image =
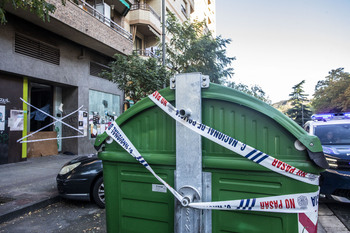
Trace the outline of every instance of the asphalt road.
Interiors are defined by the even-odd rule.
[[[26,214],[10,221],[4,223],[0,225],[0,233],[13,233],[17,232],[26,233],[54,233],[52,232],[65,233],[79,232],[86,233],[93,233],[106,232],[105,215],[105,210],[97,207],[94,203],[74,201],[63,200],[59,202],[33,212],[26,213]]]

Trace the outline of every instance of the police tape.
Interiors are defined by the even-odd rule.
[[[188,206],[194,208],[201,209],[224,210],[237,210],[260,211],[270,212],[291,213],[300,213],[313,212],[318,210],[318,198],[319,190],[318,192],[295,194],[256,198],[225,201],[203,202],[194,202],[189,204]],[[117,124],[114,122],[107,127],[106,133],[133,157],[153,174],[156,179],[160,182],[173,194],[176,199],[182,204],[183,196],[174,189],[155,173],[151,167],[138,151]]]
[[[235,139],[196,120],[181,116],[178,109],[177,109],[172,105],[156,90],[154,93],[148,96],[152,101],[170,116],[178,122],[197,133],[218,144],[258,164],[275,172],[294,179],[310,184],[315,185],[319,185],[319,176],[314,174],[305,172],[299,169],[262,152]]]
[[[318,212],[318,201],[319,191],[315,192],[283,195],[258,198],[254,198],[237,200],[226,201],[206,202],[194,202],[189,204],[190,207],[200,209],[225,210],[238,210],[259,211],[272,212],[291,213],[295,213]]]
[[[72,115],[77,112],[84,107],[82,106],[80,107],[76,110],[68,114],[60,119],[57,118],[34,106],[23,99],[21,97],[20,100],[29,106],[35,109],[45,115],[55,120],[49,124],[25,136],[17,140],[17,142],[22,143],[38,142],[50,140],[66,139],[75,138],[84,137],[83,132],[64,122],[62,121],[66,118]],[[42,139],[30,140],[23,140],[35,134],[52,125],[56,123],[57,122],[59,122],[72,129],[83,135],[72,136],[60,137]]]
[[[183,197],[160,177],[158,176],[147,162],[141,155],[135,147],[120,128],[117,123],[113,122],[108,126],[108,127],[106,131],[107,134],[115,141],[134,158],[148,170],[154,175],[156,179],[166,186],[169,191],[175,196],[175,198],[182,202]]]

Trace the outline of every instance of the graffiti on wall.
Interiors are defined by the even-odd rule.
[[[9,98],[0,98],[0,104],[6,104],[11,102],[7,99]]]

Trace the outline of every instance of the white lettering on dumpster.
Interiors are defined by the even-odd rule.
[[[252,161],[266,168],[283,175],[309,184],[315,185],[319,185],[319,176],[314,174],[308,173],[294,167],[271,156],[264,153],[252,147],[241,142],[234,138],[204,124],[188,117],[180,116],[179,111],[173,106],[156,90],[154,93],[148,96],[152,101],[170,116],[178,122],[182,124],[192,130],[204,137]]]

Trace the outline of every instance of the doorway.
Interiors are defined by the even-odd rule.
[[[42,84],[36,83],[31,83],[30,96],[30,101],[32,105],[44,112],[52,116],[53,110],[53,87],[49,85]],[[30,107],[30,131],[35,131],[40,129],[52,122],[52,118],[48,117],[48,116],[32,107]],[[53,131],[53,125],[45,128],[40,131]]]

